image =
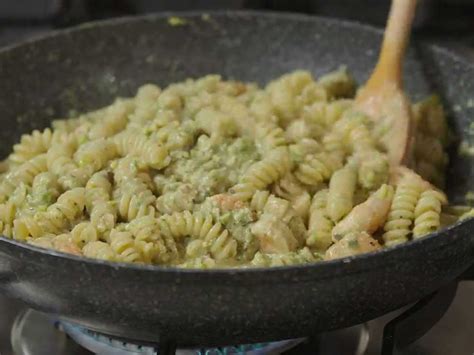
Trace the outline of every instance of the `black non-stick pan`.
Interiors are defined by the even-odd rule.
[[[375,253],[315,264],[267,269],[193,270],[101,262],[41,249],[0,237],[0,287],[6,294],[21,299],[31,306],[107,334],[149,341],[172,340],[182,345],[219,343],[224,344],[291,338],[363,322],[419,299],[459,277],[474,261],[474,220],[470,220],[421,239]],[[308,16],[236,12],[209,14],[185,14],[185,25],[171,26],[166,15],[122,19],[87,25],[54,34],[0,51],[0,94],[1,152],[6,155],[21,133],[47,126],[51,119],[65,115],[71,110],[86,111],[109,103],[117,95],[131,95],[142,83],[153,82],[161,85],[210,73],[221,73],[224,77],[264,83],[279,75],[297,68],[309,69],[317,76],[345,64],[350,68],[359,82],[363,84],[374,64],[382,37],[381,32],[363,25]],[[421,44],[411,48],[405,68],[406,87],[414,100],[434,91],[441,95],[450,115],[452,127],[459,139],[469,139],[468,128],[474,113],[474,64],[443,49]],[[474,163],[470,158],[456,156],[454,148],[448,173],[448,192],[453,203],[462,201],[465,193],[474,186]]]

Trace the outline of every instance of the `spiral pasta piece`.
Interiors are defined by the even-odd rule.
[[[291,122],[286,128],[285,133],[286,139],[290,142],[298,142],[303,139],[307,139],[312,138],[319,139],[323,135],[324,129],[319,125],[303,119],[298,119]]]
[[[53,174],[49,172],[45,172],[37,175],[34,179],[32,185],[31,192],[27,198],[30,205],[36,207],[44,206],[48,206],[54,202],[60,194],[61,190],[57,177]]]
[[[293,144],[289,146],[289,153],[291,158],[293,162],[297,163],[301,163],[308,154],[314,154],[323,150],[319,142],[313,139],[305,138],[297,143]]]
[[[118,100],[113,104],[105,109],[103,112],[103,118],[96,123],[91,128],[88,134],[90,140],[96,140],[102,138],[107,138],[113,136],[121,131],[125,129],[128,122],[128,115],[131,113],[133,106],[131,103],[125,100]]]
[[[227,230],[225,230],[217,237],[210,239],[210,233],[204,241],[204,247],[209,246],[210,252],[214,259],[219,261],[221,260],[232,259],[236,256],[237,252],[237,241],[231,236]]]
[[[37,222],[44,232],[56,234],[60,231],[64,230],[70,224],[78,217],[82,214],[85,207],[86,199],[84,188],[76,188],[67,191],[62,194],[55,203],[49,206],[45,212],[38,212],[34,217],[35,221]]]
[[[58,199],[56,203],[48,207],[47,212],[48,213],[54,216],[58,216],[63,217],[69,221],[71,221],[79,215],[81,214],[85,206],[86,199],[85,196],[85,188],[76,188],[71,190],[64,192]]]
[[[158,102],[159,98],[162,93],[161,89],[157,86],[153,84],[145,84],[138,89],[133,102],[133,112],[129,115],[129,119],[131,124],[142,124],[154,118],[157,113],[158,109]]]
[[[37,238],[43,236],[43,230],[37,221],[32,217],[23,217],[13,220],[13,235],[14,239],[18,240],[22,240],[24,241],[31,237],[32,238]]]
[[[178,248],[173,236],[165,233],[161,233],[159,220],[151,216],[144,216],[135,219],[127,225],[127,230],[131,232],[135,239],[135,243],[140,250],[145,260],[155,260],[162,263],[178,258]]]
[[[334,126],[334,131],[341,133],[347,145],[351,147],[352,151],[360,151],[375,150],[375,142],[371,135],[370,129],[368,127],[369,120],[366,116],[359,112],[347,111],[341,119]]]
[[[308,156],[303,163],[299,164],[295,173],[297,179],[304,184],[312,186],[316,186],[325,181],[328,180],[334,171],[341,167],[342,163],[341,157],[337,154],[331,154],[324,152]]]
[[[0,204],[0,221],[1,221],[5,224],[12,224],[15,217],[16,212],[17,208],[15,204],[11,201],[2,204]]]
[[[326,91],[327,96],[331,99],[335,98],[348,97],[353,97],[355,93],[356,88],[356,84],[354,79],[349,73],[345,67],[338,68],[339,69],[326,74],[319,78],[318,82]]]
[[[343,113],[349,109],[352,105],[352,100],[341,99],[339,100],[335,100],[328,103],[326,102],[317,102],[305,107],[303,111],[303,118],[307,121],[317,124],[326,129],[330,128],[342,117]]]
[[[102,236],[112,229],[115,225],[117,217],[117,210],[111,199],[112,184],[111,183],[107,171],[100,171],[102,172],[95,173],[89,180],[86,185],[85,191],[86,197],[86,205],[90,218],[92,224]]]
[[[30,213],[26,207],[25,209],[25,205],[28,203],[29,195],[32,191],[32,188],[27,185],[23,183],[20,183],[15,189],[11,195],[8,201],[9,202],[16,206],[17,210],[16,212],[19,214]]]
[[[136,218],[148,215],[155,216],[155,206],[156,198],[153,193],[146,184],[139,177],[125,181],[124,183],[116,192],[116,196],[115,200],[117,203],[118,212],[120,217],[126,221],[130,221]]]
[[[232,117],[224,112],[218,111],[211,108],[206,107],[198,111],[195,117],[195,120],[199,128],[208,134],[213,142],[221,141],[225,137],[229,137],[235,135],[237,131],[237,127]]]
[[[86,189],[86,194],[89,190],[91,195],[94,195],[94,198],[91,199],[92,201],[99,198],[106,198],[104,199],[110,198],[110,194],[112,191],[112,184],[109,175],[109,171],[103,170],[94,174],[88,181],[85,187]],[[91,205],[87,208],[92,207]]]
[[[169,87],[164,90],[161,93],[158,97],[158,101],[157,102],[159,109],[167,110],[180,111],[183,105],[183,102],[180,91],[175,87]]]
[[[157,219],[151,216],[142,216],[144,217],[137,218],[132,221],[127,225],[127,229],[134,235],[135,239],[148,242],[155,242],[160,240],[161,236],[160,231],[159,224]]]
[[[186,256],[193,258],[198,258],[204,256],[203,254],[209,252],[214,260],[219,261],[232,259],[236,256],[237,252],[237,241],[231,237],[227,230],[223,230],[220,234],[216,236],[212,235],[212,238],[210,238],[210,234],[205,240],[196,239],[189,242],[186,248]]]
[[[262,153],[268,152],[278,147],[287,145],[287,141],[285,137],[285,131],[280,127],[274,123],[265,121],[263,122],[257,122],[255,129],[255,137],[257,144],[257,146]]]
[[[331,232],[334,226],[333,222],[327,214],[326,210],[329,192],[329,189],[324,189],[314,194],[312,201],[309,215],[308,232],[306,240],[306,244],[318,251],[323,252],[332,244],[332,239]]]
[[[86,165],[92,167],[93,171],[97,171],[103,169],[109,161],[115,158],[118,153],[115,144],[109,140],[104,139],[102,138],[82,144],[74,154],[74,159],[79,166],[84,166]]]
[[[24,163],[14,170],[7,174],[0,184],[0,201],[5,201],[9,195],[13,192],[18,185],[22,183],[31,186],[36,175],[46,171],[47,169],[47,162],[45,154],[41,154],[31,159]]]
[[[214,238],[218,236],[222,231],[222,227],[219,223],[215,224],[211,216],[205,216],[201,214],[193,214],[188,211],[178,213],[174,213],[170,215],[162,215],[159,219],[160,230],[162,234],[169,236],[175,239],[181,239],[187,236],[201,239]]]
[[[336,132],[330,132],[324,136],[322,142],[325,150],[336,155],[343,156],[345,156],[347,152],[348,148],[345,141],[343,136],[340,133]]]
[[[66,190],[85,186],[86,183],[91,176],[97,169],[95,165],[100,164],[103,159],[100,158],[100,147],[99,149],[90,142],[84,145],[82,149],[83,152],[89,151],[89,157],[87,161],[94,161],[98,158],[96,163],[90,165],[86,165],[86,160],[81,164],[77,165],[73,157],[79,145],[79,139],[77,136],[73,135],[63,142],[57,144],[53,144],[47,153],[47,162],[48,170],[57,176],[59,184]]]
[[[386,246],[396,245],[407,241],[411,233],[411,227],[416,215],[414,214],[417,202],[423,190],[423,188],[418,179],[410,177],[402,179],[402,180],[396,189],[384,229],[383,239]]]
[[[13,153],[7,158],[12,162],[16,164],[22,164],[38,155],[45,153],[50,147],[52,143],[54,133],[48,128],[41,132],[35,129],[31,134],[22,135],[20,143],[13,145]]]
[[[110,246],[114,252],[117,261],[136,263],[143,261],[140,253],[135,246],[134,240],[132,234],[128,232],[112,231],[110,235]]]
[[[256,191],[264,188],[279,179],[290,170],[291,164],[288,153],[288,149],[280,148],[271,152],[268,157],[250,167],[243,177],[240,183],[232,188],[233,193],[243,200],[247,200],[251,198]]]
[[[355,157],[358,163],[358,181],[360,185],[364,188],[368,190],[375,190],[388,181],[389,171],[389,163],[386,155],[381,154],[380,152],[374,151],[367,151],[356,155]]]
[[[140,159],[144,161],[144,163],[155,169],[161,169],[167,166],[170,162],[167,148],[133,132],[122,132],[112,138],[116,146],[117,153],[122,156],[129,154],[140,155]]]
[[[0,229],[1,235],[6,237],[11,238],[13,237],[13,230],[12,225],[8,224],[3,223],[5,222],[0,221]]]
[[[93,242],[98,240],[98,234],[96,229],[91,222],[81,222],[74,227],[71,232],[71,237],[74,243],[81,248],[88,243]]]
[[[312,75],[307,71],[298,70],[288,74],[284,75],[268,84],[266,90],[270,95],[274,110],[280,121],[281,126],[286,127],[294,118],[299,116],[304,107],[318,101],[327,101],[327,95],[325,89],[314,81]]]
[[[346,214],[350,212],[353,206],[353,199],[357,181],[357,173],[353,166],[346,165],[345,167],[334,172],[330,180],[326,209],[329,217],[335,222],[336,222],[343,218]]]
[[[232,258],[236,255],[237,249],[237,242],[229,235],[227,231],[223,229],[220,223],[214,223],[211,216],[204,216],[201,214],[193,214],[188,211],[179,213],[175,213],[171,215],[165,215],[159,218],[160,231],[163,234],[179,240],[186,236],[199,239],[201,242],[201,248],[210,252],[212,256],[218,260]]]
[[[447,202],[445,195],[439,191],[432,189],[423,192],[420,197],[416,205],[414,213],[415,217],[413,232],[413,238],[418,238],[435,231],[440,227],[440,216],[442,204]]]
[[[138,162],[138,158],[134,156],[128,156],[117,160],[113,161],[110,166],[112,168],[113,178],[116,185],[120,185],[124,184],[126,180],[134,179],[143,171],[142,168]]]
[[[263,91],[259,91],[254,94],[252,98],[250,103],[249,108],[253,116],[255,116],[258,120],[263,121],[268,120],[269,117],[274,117],[275,113],[275,109],[272,102],[271,97],[267,92]]]
[[[195,141],[196,136],[199,131],[199,128],[195,121],[187,121],[180,124],[179,122],[175,120],[168,123],[156,130],[156,131],[153,135],[153,137],[158,143],[163,145],[170,152],[178,150],[183,150],[190,149],[193,145]]]
[[[77,168],[77,167],[73,160],[73,155],[77,147],[77,142],[73,139],[68,139],[67,141],[61,144],[55,144],[47,151],[47,167],[49,171],[58,177],[58,181],[64,188],[68,188],[71,186],[80,186],[86,182],[86,179],[76,173],[72,174]]]

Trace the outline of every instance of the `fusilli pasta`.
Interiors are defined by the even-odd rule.
[[[53,120],[52,127],[21,136],[8,157],[0,163],[0,231],[2,235],[39,247],[102,260],[196,268],[255,266],[262,267],[300,264],[370,252],[429,234],[457,220],[474,217],[470,209],[448,206],[445,196],[430,184],[443,185],[449,134],[440,100],[434,96],[413,105],[414,171],[402,166],[390,166],[384,141],[388,127],[357,111],[354,99],[356,88],[354,80],[344,67],[315,79],[309,71],[298,70],[275,79],[263,88],[254,83],[223,80],[219,74],[188,80],[161,88],[153,84],[142,85],[134,97],[116,99],[111,105],[64,120]]]
[[[440,227],[440,217],[442,205],[447,202],[443,193],[435,190],[427,190],[422,193],[416,205],[414,213],[415,218],[413,232],[413,237],[417,238],[435,231]]]
[[[306,244],[315,250],[324,252],[332,243],[332,237],[331,232],[334,226],[333,222],[327,214],[326,210],[329,191],[325,189],[316,193],[313,197],[310,209],[308,228],[308,235],[306,240]]]
[[[407,241],[411,232],[411,226],[415,218],[415,210],[417,202],[423,190],[422,186],[416,178],[412,177],[405,177],[396,188],[389,214],[384,229],[383,238],[387,246],[395,245]]]

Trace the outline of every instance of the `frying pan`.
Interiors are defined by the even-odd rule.
[[[114,263],[85,259],[0,238],[0,287],[6,294],[24,301],[30,306],[106,334],[146,341],[172,341],[182,345],[240,343],[292,338],[364,322],[419,299],[459,277],[474,262],[474,220],[469,220],[415,241],[369,254],[315,264],[286,267],[251,269],[192,270]],[[194,13],[180,14],[187,20],[183,26],[170,26],[167,14],[106,21],[59,32],[0,51],[0,93],[1,151],[5,156],[21,133],[47,126],[52,118],[66,115],[69,110],[85,111],[107,104],[117,95],[130,95],[145,82],[155,82],[161,85],[210,73],[219,73],[226,77],[263,83],[283,73],[299,68],[311,70],[316,76],[346,64],[359,82],[364,82],[375,62],[382,35],[380,31],[360,24],[300,15],[245,12],[220,12],[204,16]],[[474,97],[474,65],[446,50],[423,44],[410,48],[405,68],[407,89],[414,100],[434,91],[440,94],[449,111],[452,128],[460,139],[469,139],[468,128],[474,111],[468,101]],[[452,154],[448,175],[447,190],[452,202],[460,202],[474,183],[474,164],[471,159]]]

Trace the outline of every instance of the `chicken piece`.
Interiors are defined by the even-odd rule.
[[[375,251],[381,249],[380,243],[365,232],[354,232],[346,235],[340,240],[335,243],[326,251],[325,255],[325,259],[328,260],[336,259],[369,252]]]
[[[212,200],[216,203],[219,208],[224,211],[229,211],[243,208],[245,207],[245,203],[239,199],[239,198],[234,195],[228,194],[219,194],[212,196]]]
[[[298,248],[298,242],[288,225],[274,215],[267,214],[263,214],[260,220],[253,225],[251,229],[252,233],[257,236],[260,244],[259,250],[264,253],[284,253],[294,251]]]
[[[352,232],[366,232],[370,234],[374,232],[384,224],[391,205],[394,191],[392,186],[384,184],[364,202],[354,207],[352,211],[333,228],[332,233],[332,239],[336,242],[342,238],[345,235]]]
[[[391,168],[390,172],[389,183],[392,185],[399,185],[401,180],[408,177],[418,179],[421,185],[424,190],[429,189],[436,189],[432,184],[425,180],[418,174],[412,170],[404,166],[397,166]]]
[[[264,214],[268,216],[272,216],[285,223],[289,223],[291,219],[295,216],[295,211],[291,206],[290,202],[284,199],[280,198],[270,195],[265,205],[263,210]]]
[[[82,256],[82,252],[80,248],[74,243],[70,235],[68,234],[63,234],[56,236],[53,240],[53,248],[61,252]]]

